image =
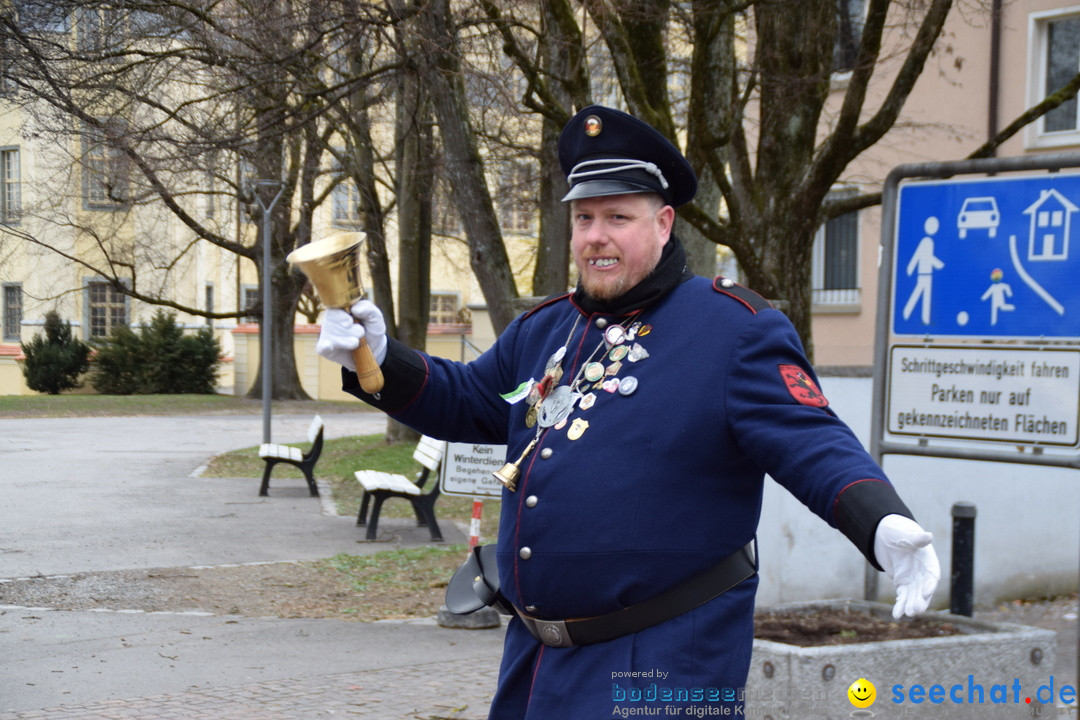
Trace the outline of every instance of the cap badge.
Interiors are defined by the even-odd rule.
[[[584,130],[586,135],[590,137],[595,137],[599,135],[602,129],[602,121],[597,115],[589,115],[584,121]]]

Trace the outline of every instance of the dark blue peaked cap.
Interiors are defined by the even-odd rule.
[[[654,128],[637,118],[615,109],[594,105],[581,110],[564,127],[558,143],[559,162],[571,188],[563,201],[592,197],[647,192],[658,192],[668,204],[677,207],[688,202],[694,197],[697,186],[696,175],[688,162],[675,145]]]

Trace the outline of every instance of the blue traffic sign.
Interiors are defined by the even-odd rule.
[[[906,183],[899,188],[892,307],[892,331],[896,335],[1004,338],[1080,338],[1080,174],[1057,173],[1028,177],[993,178],[974,181],[923,181]]]

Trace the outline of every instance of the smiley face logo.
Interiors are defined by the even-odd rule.
[[[857,708],[868,708],[876,701],[876,688],[872,683],[864,678],[858,678],[848,689],[848,697],[851,704]]]

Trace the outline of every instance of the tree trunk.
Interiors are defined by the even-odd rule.
[[[754,244],[769,250],[762,254],[758,263],[748,264],[749,268],[744,267],[747,285],[773,303],[788,316],[803,342],[808,359],[813,362],[813,345],[811,340],[812,270],[812,251],[816,227],[812,213],[810,220],[800,218],[794,204],[785,208],[785,213],[762,218],[756,227],[761,228],[762,236],[753,238]]]
[[[402,32],[399,36],[399,49],[405,69],[400,75],[396,108],[395,139],[397,179],[396,188],[398,223],[398,339],[413,348],[421,350],[425,348],[430,314],[431,226],[432,162],[433,146],[428,102],[424,87],[416,74],[416,48],[412,37]],[[388,417],[387,440],[391,443],[417,442],[419,433]]]
[[[537,255],[532,284],[532,295],[547,296],[565,291],[569,285],[570,250],[569,245],[569,204],[561,201],[568,189],[557,155],[557,145],[563,124],[545,116],[542,120],[541,142],[539,160],[539,230]],[[569,79],[575,76],[575,64],[581,63],[580,48],[576,41],[565,34],[556,14],[556,7],[549,1],[543,2],[541,68],[550,77],[568,81],[550,83],[550,94],[567,110],[567,116],[575,103],[568,86],[573,86]]]
[[[285,257],[296,244],[296,236],[289,230],[293,213],[291,200],[300,172],[285,174],[284,136],[275,130],[287,123],[284,106],[268,104],[258,113],[264,121],[256,142],[255,161],[257,180],[276,180],[281,184],[255,188],[260,198],[260,212],[257,221],[258,242],[264,253],[269,249],[272,314],[270,333],[273,364],[271,370],[271,399],[309,399],[299,380],[293,349],[295,309],[305,281],[286,264]],[[262,352],[260,346],[260,366],[255,382],[247,397],[262,398],[262,374],[268,370],[261,365]],[[262,209],[268,207],[273,203],[270,225],[271,238],[265,237]],[[264,262],[259,256],[259,274],[263,272]],[[265,338],[266,329],[260,326],[261,338]],[[260,277],[260,283],[268,282],[266,277]],[[304,163],[298,157],[293,162]],[[280,189],[280,197],[273,201]]]
[[[277,261],[272,260],[272,319],[270,335],[271,339],[272,372],[271,379],[271,398],[275,400],[305,400],[310,398],[301,385],[293,349],[295,308],[303,286],[303,281],[287,269],[282,253],[278,253]],[[254,383],[246,396],[255,399],[262,399],[262,348],[261,341],[265,337],[260,314],[260,362]]]
[[[470,265],[483,293],[494,330],[499,334],[515,316],[512,301],[519,296],[487,183],[481,155],[468,112],[469,104],[448,0],[431,0],[419,15],[423,37],[430,45],[424,56],[424,77],[428,85],[441,134],[448,175],[454,199],[464,226],[470,250]]]
[[[398,210],[398,339],[415,349],[423,350],[426,345],[430,308],[431,239],[432,145],[428,103],[424,87],[414,72],[415,49],[410,38],[402,38],[406,69],[400,76],[396,114],[395,139],[397,176],[396,191]]]
[[[533,276],[532,295],[547,296],[563,292],[569,287],[570,250],[569,235],[570,215],[569,204],[561,200],[567,191],[567,184],[557,159],[557,143],[561,129],[545,117],[543,124],[540,161],[540,185],[539,189],[540,217],[537,257]]]

